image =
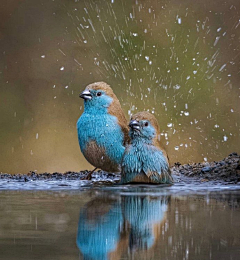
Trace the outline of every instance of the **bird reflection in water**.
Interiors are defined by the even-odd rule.
[[[144,250],[147,251],[152,249],[161,235],[161,227],[165,224],[168,207],[169,197],[163,196],[159,197],[145,196],[118,196],[110,199],[108,194],[108,198],[104,196],[97,196],[85,205],[80,214],[77,237],[77,245],[85,260],[106,260],[119,259],[124,255]]]
[[[162,198],[155,198],[153,199],[148,197],[134,196],[129,197],[125,197],[123,205],[124,205],[123,210],[124,218],[127,223],[129,223],[129,247],[131,250],[144,249],[146,250],[151,248],[154,244],[158,234],[158,230],[163,223],[164,222],[167,209],[167,200]]]

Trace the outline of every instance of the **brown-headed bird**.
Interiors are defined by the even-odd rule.
[[[108,172],[121,172],[121,161],[125,148],[125,144],[129,141],[128,130],[128,124],[118,99],[109,85],[104,82],[97,82],[88,85],[80,95],[80,97],[84,99],[84,111],[78,120],[77,124],[78,138],[81,151],[89,163],[96,167]]]
[[[168,158],[166,153],[160,144],[160,129],[157,121],[155,117],[151,113],[143,111],[145,112],[140,112],[132,116],[129,126],[131,127],[129,133],[131,140],[131,144],[127,146],[123,156],[122,162],[122,166],[121,183],[130,183],[134,182],[141,183],[155,183],[168,184],[172,183],[171,170],[170,172]]]

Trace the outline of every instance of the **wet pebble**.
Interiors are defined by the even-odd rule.
[[[208,166],[204,167],[200,170],[203,172],[207,172],[211,171],[212,168]]]

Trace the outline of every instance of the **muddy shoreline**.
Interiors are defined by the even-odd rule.
[[[240,184],[240,156],[236,153],[232,153],[222,160],[215,162],[207,162],[201,163],[185,164],[175,163],[171,168],[173,177],[176,182],[181,182],[184,178],[184,181],[193,179],[198,181],[203,182],[215,181],[219,183],[230,184]],[[61,173],[57,172],[51,173],[37,173],[33,171],[26,174],[14,174],[0,173],[0,180],[8,180],[20,182],[24,182],[46,180],[60,181],[61,180],[84,180],[87,175],[89,171],[86,170],[78,172],[70,172]],[[112,173],[107,173],[100,170],[93,173],[92,177],[92,181],[97,182],[117,183],[120,179],[120,175]]]

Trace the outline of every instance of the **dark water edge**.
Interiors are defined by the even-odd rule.
[[[86,180],[86,177],[90,171],[84,170],[86,171],[59,173],[60,172],[48,173],[37,173],[32,171],[26,174],[13,174],[0,173],[0,190],[32,189],[43,190],[47,190],[52,189],[56,190],[81,189],[93,186],[117,185],[120,179],[120,174],[111,173],[107,173],[101,170],[94,172],[90,181]],[[228,187],[240,187],[240,157],[237,153],[233,153],[219,162],[209,162],[189,164],[181,165],[180,163],[176,163],[171,168],[176,188],[182,185],[188,185],[201,187],[212,186],[222,186],[231,185]]]

